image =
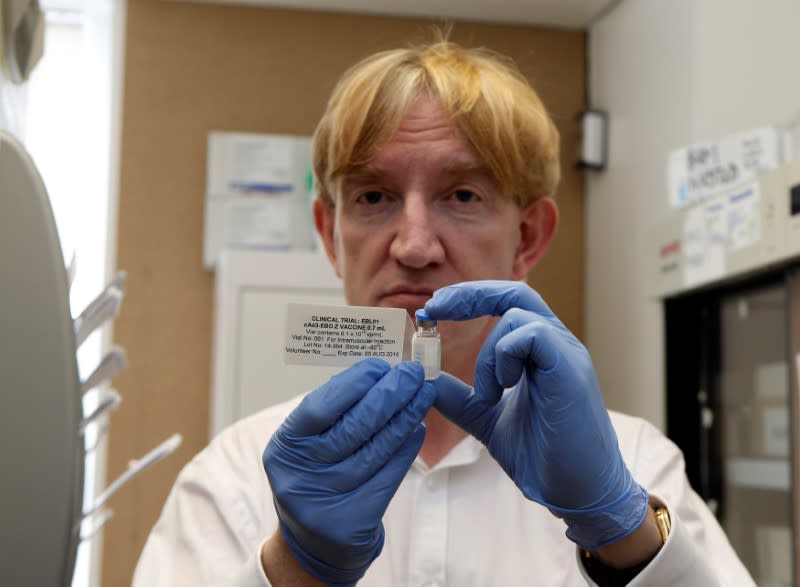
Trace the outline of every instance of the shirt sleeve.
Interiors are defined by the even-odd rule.
[[[742,587],[755,585],[728,544],[727,549],[720,549],[709,553],[713,558],[706,558],[703,553],[710,549],[701,547],[694,541],[679,515],[674,515],[667,504],[673,522],[668,540],[650,564],[629,583],[629,587],[639,587],[650,586],[657,587],[673,585],[680,585],[688,587],[699,587],[719,585]],[[735,565],[740,571],[738,575],[723,576],[716,568],[720,562]]]
[[[272,587],[268,579],[261,563],[261,551],[265,541],[261,542],[251,555],[242,569],[240,574],[233,582],[232,587]]]
[[[681,451],[651,424],[642,421],[634,441],[628,445],[621,439],[623,454],[636,480],[648,490],[652,500],[667,506],[672,524],[669,538],[657,555],[628,585],[632,587],[664,587],[676,585],[691,587],[755,587],[755,583],[733,549],[723,530],[710,510],[689,484]],[[588,576],[579,560],[580,570],[589,585],[596,585]]]
[[[134,573],[133,587],[231,586],[242,587],[262,587],[270,585],[260,564],[260,551],[265,539],[274,533],[277,524],[268,483],[261,467],[260,452],[261,438],[250,438],[235,431],[218,438],[184,467],[170,492],[158,521],[148,537]]]
[[[736,583],[728,582],[717,574],[710,562],[701,553],[680,519],[668,505],[664,504],[670,512],[673,522],[668,540],[655,557],[627,586],[632,587],[671,587],[677,585],[684,587],[744,586],[755,585],[745,571]],[[584,578],[589,585],[596,587],[596,583],[590,578],[581,561],[580,551],[576,549],[578,564]]]

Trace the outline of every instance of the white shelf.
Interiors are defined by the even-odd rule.
[[[789,460],[742,458],[734,458],[726,460],[725,473],[727,482],[734,486],[757,489],[789,491],[791,487],[791,470]]]

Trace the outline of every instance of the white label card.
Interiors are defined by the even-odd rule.
[[[713,142],[698,143],[685,148],[675,150],[670,153],[668,164],[670,203],[674,208],[693,204],[714,196],[741,183],[753,181],[760,172],[777,168],[788,158],[788,153],[784,152],[785,131],[774,127],[762,127],[722,138]]]
[[[404,347],[406,339],[413,333],[413,325],[405,309],[292,303],[287,305],[287,328],[284,349],[284,363],[291,364],[337,366],[348,366],[368,357],[378,357],[394,365],[404,360]],[[407,332],[407,324],[411,326],[411,332]]]

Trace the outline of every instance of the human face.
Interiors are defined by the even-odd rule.
[[[485,279],[522,279],[540,253],[531,250],[531,212],[520,208],[511,198],[504,196],[474,149],[453,125],[441,107],[431,99],[419,99],[410,109],[389,141],[380,147],[367,165],[338,180],[333,209],[318,202],[315,211],[317,225],[337,274],[343,279],[346,298],[351,305],[402,307],[411,314],[423,306],[436,289],[458,282]],[[443,344],[458,331],[459,340],[465,341],[484,334],[488,322],[475,321],[470,325],[441,324]]]

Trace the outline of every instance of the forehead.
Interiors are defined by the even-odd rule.
[[[412,101],[399,120],[398,126],[392,138],[395,138],[398,133],[405,133],[424,132],[434,130],[445,130],[456,131],[447,112],[438,101],[432,98],[422,96]]]
[[[422,98],[414,102],[401,118],[396,129],[387,141],[377,147],[369,161],[353,170],[353,175],[370,175],[377,172],[410,168],[453,173],[484,171],[487,166],[460,130],[455,127],[446,111],[434,99]]]
[[[429,145],[434,146],[445,143],[451,148],[455,146],[462,147],[469,151],[474,152],[466,139],[453,123],[450,116],[438,102],[430,98],[417,98],[408,108],[405,113],[401,116],[396,128],[387,141],[376,148],[376,156],[383,151],[409,144],[419,147]]]

